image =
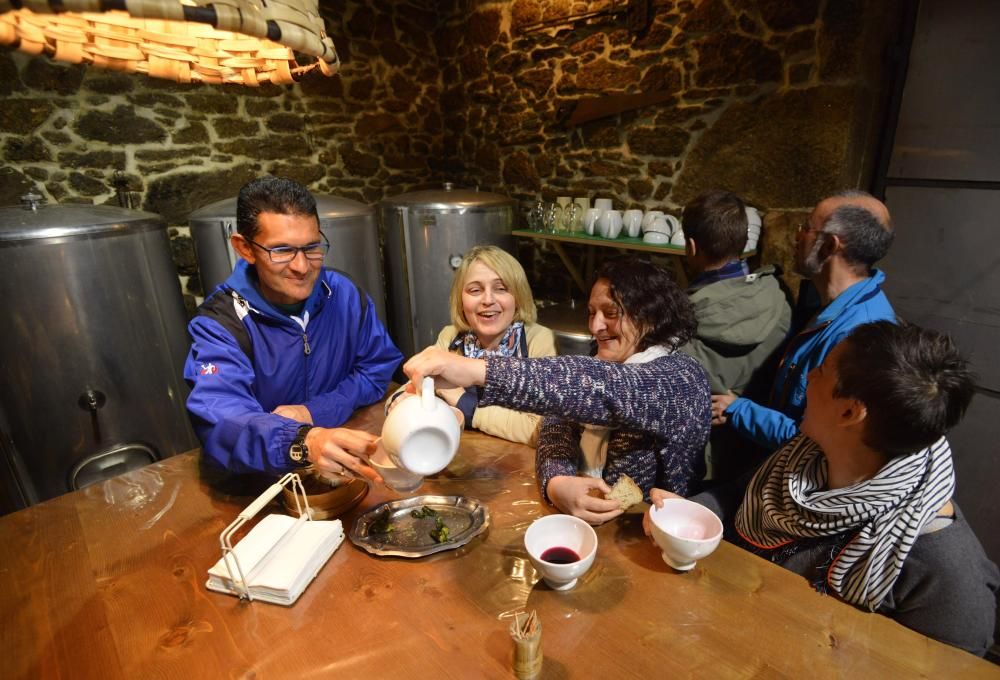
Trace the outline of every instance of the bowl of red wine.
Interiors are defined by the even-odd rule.
[[[524,541],[531,562],[549,587],[556,590],[569,590],[575,586],[579,577],[585,574],[593,564],[597,547],[597,536],[593,528],[581,519],[570,515],[554,514],[535,520],[526,531]]]

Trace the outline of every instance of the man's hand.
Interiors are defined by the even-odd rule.
[[[368,465],[368,457],[375,452],[377,436],[364,431],[345,428],[317,428],[312,429],[307,433],[305,442],[309,452],[309,460],[320,472],[338,475],[354,473],[378,483],[383,481],[380,475]]]
[[[682,496],[657,488],[650,489],[650,498],[656,508],[661,508],[664,500],[672,498],[683,498]],[[650,521],[650,517],[647,511],[643,516],[642,524],[645,535],[652,540]]]
[[[713,394],[711,397],[711,421],[712,425],[721,425],[726,423],[728,419],[725,413],[726,409],[738,398],[731,390],[727,390],[726,394]]]
[[[312,415],[306,406],[302,405],[280,405],[272,411],[272,413],[281,416],[306,424],[313,424]]]
[[[434,376],[436,388],[441,389],[456,387],[467,387],[484,384],[486,375],[486,360],[469,358],[435,347],[429,347],[413,357],[404,364],[403,371],[418,390],[424,376]]]
[[[556,476],[549,481],[546,489],[548,497],[557,508],[564,513],[575,516],[593,525],[599,525],[621,515],[623,511],[617,501],[590,495],[592,489],[604,494],[610,493],[610,487],[601,479],[586,477]]]

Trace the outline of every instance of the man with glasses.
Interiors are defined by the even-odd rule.
[[[857,325],[880,320],[896,321],[895,313],[881,288],[885,275],[872,266],[887,254],[894,236],[888,210],[882,202],[862,191],[845,191],[820,201],[806,222],[799,227],[796,239],[795,261],[797,273],[809,278],[816,288],[823,306],[786,344],[766,404],[729,393],[712,396],[713,425],[727,423],[739,433],[760,445],[769,454],[796,435],[805,406],[807,374],[821,363],[832,348]]]
[[[376,437],[370,433],[340,427],[356,409],[380,399],[402,357],[379,320],[370,297],[343,273],[323,268],[323,258],[331,246],[320,230],[315,200],[303,186],[286,179],[265,176],[242,187],[237,201],[237,233],[230,238],[233,248],[241,257],[230,277],[206,299],[188,328],[193,341],[185,367],[185,377],[192,389],[186,405],[206,458],[229,471],[279,474],[310,463],[324,473],[357,474],[378,481],[378,474],[366,463]]]

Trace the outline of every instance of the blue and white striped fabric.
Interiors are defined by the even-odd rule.
[[[882,603],[898,577],[904,561],[923,528],[953,495],[955,480],[950,448],[944,437],[923,451],[891,459],[873,478],[845,488],[828,490],[826,459],[818,445],[804,435],[798,435],[768,459],[754,475],[735,519],[735,528],[745,540],[761,548],[774,549],[802,538],[829,536],[850,530],[857,532],[835,558],[827,574],[827,584],[844,600],[873,611]]]

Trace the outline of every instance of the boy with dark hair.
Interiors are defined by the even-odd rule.
[[[791,324],[791,308],[777,278],[775,267],[769,266],[750,274],[741,256],[747,241],[748,222],[745,204],[737,195],[727,191],[711,191],[700,196],[686,206],[683,213],[682,224],[686,240],[687,265],[693,276],[688,292],[698,323],[697,335],[679,350],[698,360],[707,369],[713,394],[732,393],[741,396],[753,382],[765,382],[758,376],[762,367],[785,339]],[[715,427],[707,459],[710,479],[717,480],[734,477],[754,461],[741,452],[745,447],[733,433]]]

